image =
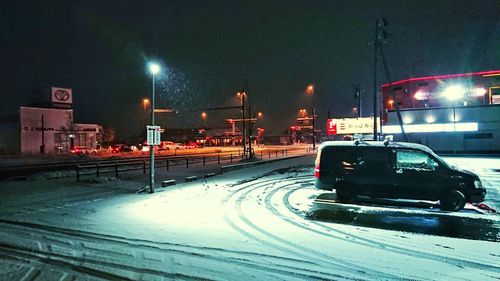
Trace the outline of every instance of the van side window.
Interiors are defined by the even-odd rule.
[[[399,169],[415,170],[422,171],[435,171],[438,163],[431,158],[425,153],[420,151],[410,150],[396,150],[396,168]]]
[[[321,164],[324,169],[333,170],[339,171],[344,169],[346,170],[350,170],[354,169],[354,165],[355,161],[353,150],[352,148],[338,147],[325,147],[321,154]]]
[[[360,166],[379,166],[384,167],[391,164],[390,157],[390,155],[386,149],[381,148],[377,148],[369,149],[364,148],[359,150],[358,149],[358,154],[357,161]]]

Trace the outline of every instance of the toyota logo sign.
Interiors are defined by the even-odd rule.
[[[52,87],[51,91],[52,93],[52,103],[55,104],[61,105],[62,104],[72,104],[72,89],[70,88],[64,88]]]
[[[61,101],[63,102],[68,100],[70,98],[70,94],[66,91],[61,89],[55,91],[54,96],[57,99],[55,100]]]

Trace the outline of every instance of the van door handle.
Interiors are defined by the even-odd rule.
[[[403,169],[399,168],[401,169],[397,169],[396,172],[398,174],[402,174],[403,173]]]

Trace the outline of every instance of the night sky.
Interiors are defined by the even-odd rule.
[[[15,113],[19,107],[34,101],[32,89],[54,86],[72,88],[76,123],[96,123],[115,128],[120,136],[138,135],[141,130],[146,116],[140,100],[151,95],[151,77],[146,71],[147,61],[156,60],[165,68],[157,85],[157,107],[178,109],[180,114],[163,114],[157,116],[162,126],[172,128],[201,126],[200,113],[193,109],[237,105],[236,92],[243,88],[247,89],[253,110],[263,112],[264,118],[260,125],[269,133],[283,133],[292,123],[300,108],[311,109],[312,98],[306,95],[305,89],[309,83],[315,84],[316,106],[319,116],[318,122],[323,130],[328,110],[336,117],[349,116],[356,103],[353,97],[353,84],[360,84],[363,92],[365,116],[372,114],[373,76],[373,47],[367,45],[372,40],[376,18],[385,17],[390,21],[386,29],[391,34],[384,48],[393,81],[412,77],[500,69],[500,0],[464,1],[273,1],[169,1],[0,1],[1,98],[0,114]],[[207,126],[212,127],[225,127],[225,118],[238,117],[239,111],[208,111]],[[388,79],[379,71],[379,85]]]

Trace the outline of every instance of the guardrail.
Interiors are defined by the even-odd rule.
[[[94,175],[99,177],[103,174],[113,174],[116,178],[122,172],[143,170],[142,171],[144,175],[150,167],[150,161],[145,159],[143,160],[138,160],[135,159],[131,160],[103,161],[92,163],[77,164],[75,168],[77,183],[84,176]],[[211,154],[200,156],[181,156],[161,157],[155,158],[155,169],[165,168],[168,172],[171,167],[180,166],[184,166],[188,168],[193,165],[200,164],[204,166],[208,163],[216,163],[219,165],[223,162],[233,163],[233,161],[239,160],[243,155],[239,152],[236,154],[231,153],[227,154],[220,153],[218,154]],[[260,150],[260,153],[255,153],[254,155],[263,159],[267,156],[267,158],[283,156],[288,156],[288,150],[271,149],[267,151]]]

